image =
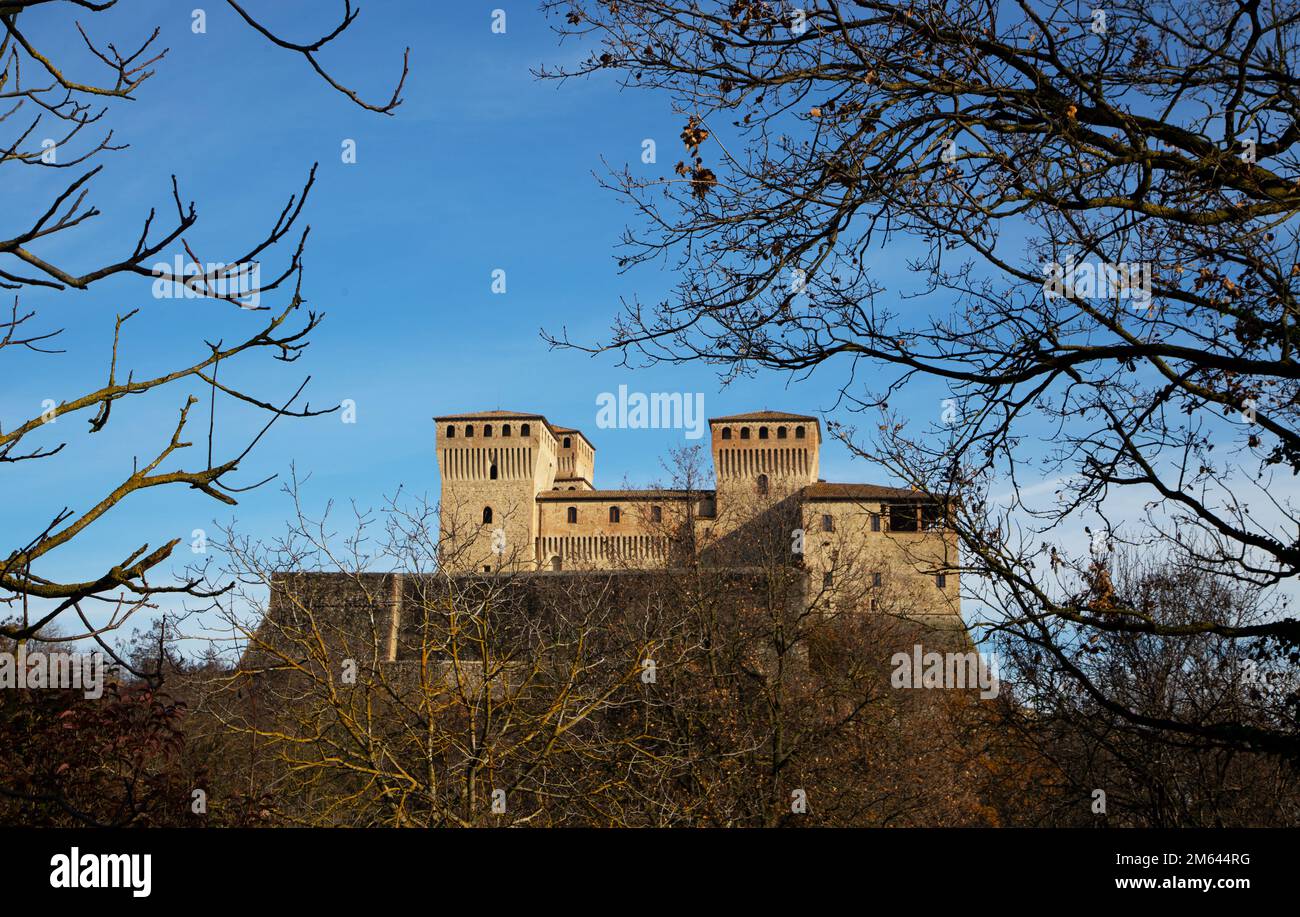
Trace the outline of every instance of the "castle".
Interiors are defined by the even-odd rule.
[[[608,817],[546,807],[580,776],[600,793],[620,791],[659,761],[682,762],[670,781],[651,771],[646,798],[668,791],[673,811],[692,823],[735,823],[735,814],[681,804],[696,791],[699,761],[729,776],[732,762],[770,745],[797,713],[803,723],[845,723],[867,707],[900,723],[920,698],[892,693],[891,659],[974,648],[960,617],[957,543],[945,505],[896,487],[820,481],[821,425],[811,416],[765,411],[710,419],[712,470],[699,455],[673,469],[673,489],[597,489],[594,444],[579,430],[553,424],[540,414],[497,410],[437,417],[436,443],[442,490],[436,525],[421,504],[401,536],[412,551],[398,570],[336,569],[333,557],[307,557],[315,569],[270,569],[270,604],[246,640],[230,716],[272,750],[276,786],[303,782],[304,813],[329,819],[354,817],[347,807],[314,808],[324,791],[364,800],[381,819],[418,811],[441,824],[447,812],[465,812],[463,824],[496,818],[474,801],[507,784],[512,804],[561,824]],[[924,736],[930,719],[906,730]]]
[[[768,410],[709,419],[714,487],[606,491],[595,486],[595,446],[581,430],[552,424],[542,414],[495,410],[437,416],[436,450],[441,479],[441,528],[443,569],[454,574],[663,569],[690,555],[727,568],[757,565],[756,554],[776,552],[807,569],[812,587],[844,602],[870,609],[887,590],[914,615],[959,623],[958,551],[943,507],[909,490],[869,484],[825,482],[819,478],[820,424],[816,417]]]

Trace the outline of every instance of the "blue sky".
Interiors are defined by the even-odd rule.
[[[314,406],[355,401],[356,424],[331,416],[277,423],[232,481],[242,485],[279,475],[232,510],[188,489],[163,488],[132,496],[39,570],[51,578],[82,579],[117,563],[129,550],[230,522],[252,537],[273,538],[292,508],[278,486],[296,466],[308,513],[327,505],[376,507],[397,490],[438,499],[433,415],[498,407],[543,413],[554,422],[584,429],[597,447],[596,486],[643,485],[662,479],[661,458],[686,441],[681,430],[596,430],[597,397],[625,385],[636,392],[703,392],[708,417],[766,408],[821,414],[832,407],[849,366],[835,363],[804,381],[768,372],[721,389],[715,372],[703,365],[620,369],[616,356],[549,350],[538,331],[566,327],[576,340],[598,340],[626,297],[655,302],[675,278],[658,264],[619,274],[614,247],[633,212],[596,182],[603,162],[652,175],[670,175],[684,121],[663,93],[620,91],[611,77],[563,83],[536,81],[532,69],[577,61],[588,49],[559,42],[534,3],[439,4],[401,0],[366,3],[354,28],[323,59],[332,72],[370,99],[387,99],[407,45],[412,59],[403,104],[391,118],[359,110],[319,80],[300,57],[272,47],[221,4],[207,4],[207,33],[191,32],[190,4],[137,0],[106,15],[80,17],[96,39],[131,47],[159,25],[159,45],[171,49],[134,103],[112,105],[114,140],[131,148],[106,155],[91,198],[103,216],[37,250],[76,271],[128,252],[150,207],[169,213],[171,174],[200,210],[200,224],[187,237],[204,260],[229,260],[257,241],[318,161],[318,179],[303,220],[311,226],[304,287],[309,306],[328,314],[300,361],[288,366],[263,358],[223,366],[222,377],[272,401],[285,398],[310,374],[306,396]],[[234,341],[263,319],[217,302],[154,299],[148,279],[120,276],[84,292],[24,291],[20,307],[37,310],[40,329],[63,328],[61,356],[8,353],[0,364],[0,421],[10,426],[104,381],[115,315],[140,308],[124,331],[120,363],[143,376],[203,354],[203,339]],[[0,532],[9,546],[25,543],[64,505],[80,512],[131,473],[132,456],[148,459],[163,445],[187,393],[203,397],[190,426],[195,445],[170,466],[198,467],[204,462],[207,392],[198,385],[119,402],[105,431],[88,437],[83,416],[69,416],[42,430],[39,446],[68,445],[57,459],[8,466]],[[78,77],[100,76],[70,21],[39,8],[24,15],[27,32]],[[70,173],[10,168],[0,208],[6,226],[41,212]],[[336,4],[281,0],[257,3],[255,12],[288,38],[308,39],[333,25]],[[238,452],[266,418],[225,401],[217,402],[218,457]],[[922,427],[937,420],[948,393],[940,383],[917,381],[890,406]],[[827,480],[892,482],[832,441],[823,451],[821,476]],[[895,239],[873,257],[873,276],[891,292],[915,286],[906,270],[907,240]],[[658,164],[639,161],[646,137],[658,143]],[[1066,534],[1081,552],[1087,544],[1079,517]],[[507,293],[491,292],[493,269],[506,270]],[[168,572],[179,573],[192,557],[182,544]],[[492,33],[492,10],[507,13],[506,34]],[[1053,481],[1021,480],[1049,500]],[[343,141],[356,141],[357,162],[342,162]],[[1127,515],[1141,514],[1141,504],[1128,494]]]
[[[199,207],[200,223],[188,236],[203,260],[229,260],[259,238],[317,160],[321,169],[304,218],[311,225],[304,289],[310,307],[328,314],[302,359],[289,367],[261,357],[221,371],[271,401],[288,396],[306,374],[313,377],[306,396],[317,407],[351,398],[358,408],[355,425],[332,416],[278,423],[234,479],[242,485],[297,467],[309,510],[331,501],[374,507],[399,487],[437,499],[433,415],[498,407],[541,412],[557,423],[584,428],[597,446],[597,487],[661,479],[660,457],[685,441],[680,430],[595,430],[596,397],[623,384],[640,391],[703,392],[708,416],[765,408],[816,413],[834,404],[839,370],[799,383],[773,373],[721,387],[707,366],[620,369],[615,357],[551,351],[538,335],[541,325],[589,341],[605,332],[622,296],[654,300],[670,287],[672,276],[654,266],[619,275],[612,251],[631,212],[593,176],[607,162],[668,174],[678,157],[681,120],[665,95],[620,91],[611,79],[540,83],[529,69],[578,59],[583,49],[559,43],[534,3],[508,4],[506,34],[491,31],[492,3],[371,2],[325,63],[369,99],[387,98],[405,45],[413,49],[404,103],[392,118],[361,111],[316,78],[303,59],[270,46],[220,4],[208,4],[207,34],[192,34],[189,4],[135,1],[106,16],[82,16],[90,34],[125,48],[161,26],[159,45],[171,49],[134,103],[114,105],[109,117],[123,151],[106,155],[91,199],[105,214],[40,251],[81,271],[131,245],[150,206],[168,214],[171,173]],[[38,310],[42,328],[63,327],[61,356],[9,355],[1,367],[0,415],[8,425],[103,382],[115,314],[139,308],[122,337],[121,365],[144,375],[201,353],[204,338],[234,340],[262,318],[217,302],[155,300],[144,278],[115,278],[86,292],[24,292],[21,306]],[[59,507],[81,510],[130,473],[132,456],[146,457],[163,444],[187,391],[172,389],[116,405],[109,428],[90,438],[81,416],[68,416],[43,431],[42,446],[68,442],[61,457],[7,468],[12,498],[0,507],[0,530],[11,545],[37,533]],[[275,482],[242,497],[233,511],[187,489],[163,488],[129,498],[70,547],[50,557],[45,575],[79,578],[121,559],[123,545],[154,544],[235,518],[242,531],[266,537],[279,531],[290,508]],[[25,26],[79,76],[98,76],[70,21],[36,9]],[[305,39],[332,25],[333,3],[256,3],[257,13],[288,37]],[[62,173],[27,168],[8,175],[1,209],[26,216],[42,210]],[[218,450],[238,450],[264,418],[218,401]],[[833,443],[823,454],[822,477],[831,480],[882,480]],[[202,463],[207,397],[190,424],[195,446],[174,465]],[[658,164],[639,162],[644,138],[658,142]],[[491,293],[491,271],[506,270],[507,294]],[[356,140],[357,162],[340,161],[345,139]],[[933,392],[917,403],[929,415],[943,395]]]

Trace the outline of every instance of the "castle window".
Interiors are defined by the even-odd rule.
[[[494,463],[490,467],[490,472],[489,474],[490,480],[498,480],[498,466]]]
[[[923,529],[928,530],[943,528],[944,518],[941,506],[937,503],[927,503],[922,505],[921,510],[921,524]]]
[[[511,437],[511,424],[503,424],[502,429],[502,437]]]
[[[563,437],[563,448],[567,449],[571,448],[571,437]]]
[[[483,508],[482,521],[485,524],[491,524],[493,521],[493,512],[492,507],[488,506]]]
[[[768,428],[764,427],[759,427],[759,434],[758,438],[764,440],[769,439],[769,433]]]
[[[767,474],[759,474],[757,481],[757,487],[759,495],[767,495],[769,491],[769,480]]]
[[[894,531],[918,531],[918,518],[917,505],[910,503],[902,503],[889,506],[889,530]]]
[[[530,436],[530,425],[526,423],[521,425],[520,432],[520,436]]]
[[[936,573],[935,580],[936,586],[941,589],[946,587],[946,573]]]
[[[577,507],[569,507],[567,510],[567,522],[570,524],[577,524]]]
[[[833,585],[833,573],[830,571],[826,571],[823,575],[823,588],[831,588]]]
[[[491,569],[490,565],[484,565],[483,570],[483,572],[487,573],[491,573]]]
[[[882,582],[883,576],[881,572],[877,572],[873,574],[872,583],[873,587],[882,587]]]
[[[732,432],[730,428],[723,428],[721,438],[724,440],[730,440],[732,437]]]
[[[575,491],[577,487],[573,486],[569,486],[567,489],[570,491]]]
[[[491,437],[493,433],[493,427],[489,424],[484,425],[483,436],[486,437]]]
[[[455,426],[448,426],[446,432],[447,438],[455,438]]]
[[[621,519],[620,507],[613,506],[609,508],[609,521],[612,523],[619,523]]]
[[[553,555],[551,558],[551,569],[554,571],[560,571],[562,568],[562,561],[560,555]]]
[[[662,507],[658,505],[653,505],[651,508],[651,522],[662,522]]]
[[[750,438],[750,430],[746,427],[742,427],[740,431],[740,437],[742,440],[746,440]]]
[[[881,531],[881,515],[878,513],[871,513],[871,531],[876,532]]]
[[[800,426],[795,428],[795,438],[800,439],[805,438],[805,431],[804,427]]]
[[[788,434],[787,428],[783,426],[777,428],[777,439],[786,439]]]
[[[834,532],[834,520],[832,515],[828,514],[822,514],[822,531],[827,532]]]
[[[465,429],[465,437],[473,437],[474,433],[473,426],[468,424]]]

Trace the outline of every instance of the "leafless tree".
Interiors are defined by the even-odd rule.
[[[223,765],[222,786],[243,787],[241,800],[263,798],[269,820],[297,824],[420,826],[520,825],[715,826],[991,823],[975,774],[988,756],[982,737],[972,737],[976,704],[970,691],[902,692],[891,683],[890,650],[924,643],[962,644],[962,634],[928,632],[911,617],[906,590],[879,589],[874,614],[855,601],[832,602],[819,576],[813,585],[791,550],[789,532],[756,526],[742,567],[717,551],[710,527],[718,519],[663,512],[663,537],[681,545],[683,524],[701,528],[696,555],[668,551],[656,563],[613,557],[599,565],[566,562],[562,571],[525,571],[508,555],[486,573],[461,561],[482,533],[446,526],[469,515],[404,498],[346,520],[307,517],[290,483],[295,509],[286,535],[266,542],[231,532],[222,547],[239,588],[218,598],[240,659],[212,680],[197,714],[231,738]],[[674,481],[701,483],[688,453],[669,464]],[[843,582],[853,573],[847,559],[836,571]]]
[[[1264,646],[1265,639],[1231,642],[1206,633],[1069,632],[1060,624],[1047,636],[1030,627],[1001,633],[996,641],[1009,691],[1001,722],[1029,746],[1026,757],[1048,763],[1055,777],[1040,795],[1041,816],[1048,824],[1097,824],[1158,827],[1287,826],[1300,819],[1300,786],[1295,768],[1282,757],[1244,751],[1230,738],[1210,743],[1150,724],[1170,720],[1282,730],[1292,714],[1287,708],[1297,688],[1295,665]],[[1105,565],[1097,564],[1074,578],[1078,603],[1101,610],[1113,604],[1139,608],[1170,632],[1206,617],[1225,626],[1243,627],[1277,616],[1266,591],[1230,577],[1207,576],[1199,566],[1178,558],[1167,560],[1122,550]],[[1096,701],[1094,690],[1142,717],[1136,721]],[[1059,663],[1049,647],[1065,648],[1066,663]]]
[[[18,206],[5,206],[0,234],[0,289],[13,295],[0,321],[0,358],[23,349],[49,355],[51,371],[58,370],[60,328],[42,323],[24,298],[88,289],[114,275],[133,275],[206,301],[211,308],[245,308],[249,325],[236,339],[196,340],[194,351],[163,371],[138,374],[123,355],[137,308],[117,316],[102,384],[87,391],[69,392],[56,374],[49,379],[50,400],[39,410],[0,427],[0,463],[82,460],[119,405],[158,391],[176,398],[176,420],[141,459],[122,457],[122,478],[88,507],[51,507],[47,523],[37,531],[4,533],[18,542],[0,556],[0,598],[8,620],[0,622],[0,637],[21,641],[43,636],[64,642],[94,638],[107,653],[114,650],[102,637],[165,594],[203,594],[199,577],[174,582],[162,570],[180,540],[170,536],[138,546],[122,545],[119,561],[67,581],[42,572],[55,556],[132,495],[156,487],[189,487],[227,506],[256,484],[234,479],[251,450],[279,417],[312,417],[330,411],[300,401],[309,377],[293,391],[265,395],[222,380],[221,369],[263,356],[290,363],[300,358],[323,314],[303,308],[302,259],[308,228],[298,229],[316,174],[313,166],[302,188],[269,214],[269,226],[257,241],[235,246],[223,259],[200,259],[187,235],[200,221],[196,204],[183,200],[180,181],[173,175],[168,210],[143,215],[138,235],[127,239],[121,250],[68,256],[77,229],[102,215],[91,195],[111,193],[95,160],[125,151],[108,125],[112,106],[137,102],[160,72],[168,50],[157,47],[158,28],[127,50],[96,36],[113,16],[117,0],[0,0],[0,132],[0,168],[37,180],[37,194],[46,196],[27,217]],[[258,37],[303,57],[320,78],[364,109],[389,115],[400,105],[407,60],[389,100],[366,102],[322,66],[317,55],[353,25],[359,12],[344,0],[339,21],[315,40],[300,44],[274,33],[235,0],[225,1]],[[218,395],[266,414],[265,426],[245,443],[221,444],[213,421]],[[31,35],[63,25],[69,40],[84,46],[102,68],[98,74],[74,74],[63,64],[67,49],[41,48]],[[208,395],[207,454],[181,463],[182,452],[192,447],[192,413],[201,402],[194,390]],[[87,422],[86,440],[71,448],[58,438],[77,415]],[[195,267],[180,273],[158,266],[182,255]],[[283,263],[263,273],[260,262],[278,253]],[[278,307],[261,303],[273,295],[283,296]]]
[[[996,583],[1000,620],[1051,634],[1142,634],[1235,642],[1267,638],[1277,659],[1295,664],[1300,622],[1286,613],[1238,626],[1204,614],[1173,626],[1134,607],[1081,607],[1052,582],[1061,561],[1086,568],[1090,555],[1067,545],[1068,528],[1088,524],[1109,549],[1126,543],[1180,555],[1206,572],[1265,586],[1293,582],[1300,569],[1300,516],[1289,492],[1300,462],[1295,324],[1300,257],[1294,216],[1300,201],[1295,74],[1300,13],[1292,3],[1119,1],[1089,14],[1061,0],[783,3],[745,0],[714,6],[682,0],[544,2],[561,33],[595,45],[583,64],[541,74],[560,79],[611,73],[625,85],[664,93],[682,116],[685,156],[675,166],[614,170],[605,183],[634,204],[643,221],[625,234],[619,262],[628,268],[662,258],[680,270],[680,283],[662,303],[629,302],[605,341],[575,342],[560,328],[547,335],[555,345],[622,352],[625,360],[715,363],[726,380],[765,368],[804,374],[822,366],[842,368],[844,404],[874,416],[833,430],[854,449],[934,498],[965,504],[956,520],[967,581]],[[1198,741],[1295,756],[1300,746],[1295,713],[1270,725],[1149,716],[1091,684],[1095,702],[1131,721]],[[951,399],[923,431],[890,408],[911,383],[944,383]],[[891,288],[872,259],[875,247],[907,243],[909,273]],[[1045,649],[1063,667],[1069,651],[1053,638]]]

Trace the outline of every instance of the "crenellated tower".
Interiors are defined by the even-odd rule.
[[[819,471],[820,425],[816,417],[773,411],[763,411],[710,419],[714,468],[720,500],[727,494],[789,494],[818,481]]]
[[[559,454],[558,439],[542,415],[498,410],[437,417],[436,448],[441,480],[441,525],[445,565],[454,572],[493,571],[498,568],[528,570],[536,567],[535,546],[538,533],[536,494],[552,489],[557,473]]]
[[[554,488],[560,490],[590,491],[594,489],[594,470],[595,448],[581,431],[574,428],[553,426],[551,429],[557,441],[557,465]]]

